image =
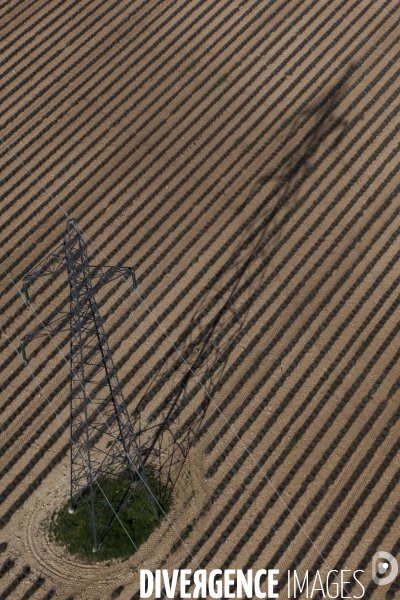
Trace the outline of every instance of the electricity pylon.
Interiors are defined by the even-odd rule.
[[[26,301],[30,302],[26,283],[41,277],[67,272],[70,290],[70,310],[54,321],[40,325],[22,339],[22,354],[26,361],[25,343],[33,338],[66,331],[70,332],[70,454],[71,469],[70,502],[69,512],[73,513],[81,501],[89,510],[93,540],[93,551],[96,552],[120,508],[127,505],[133,494],[139,492],[148,502],[158,521],[158,513],[149,486],[140,450],[123,396],[94,293],[103,281],[111,281],[122,276],[132,276],[134,288],[137,284],[132,268],[115,266],[89,266],[87,247],[77,223],[74,219],[68,219],[64,242],[29,274],[23,278]],[[128,479],[129,484],[123,498],[114,507],[114,517],[110,519],[110,502],[101,494],[102,482],[120,481],[122,477]]]

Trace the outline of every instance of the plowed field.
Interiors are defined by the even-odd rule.
[[[363,570],[364,598],[400,598],[400,578],[385,587],[374,584],[371,574],[372,557],[379,549],[399,556],[400,474],[399,284],[400,182],[399,141],[400,4],[394,1],[200,0],[67,2],[55,0],[9,1],[0,3],[1,169],[0,434],[0,598],[80,600],[139,599],[139,569],[280,569],[280,598],[288,597],[286,571]],[[43,320],[50,321],[68,306],[68,282],[64,274],[38,280],[28,288],[32,303],[26,304],[21,281],[63,240],[68,216],[75,218],[86,237],[92,263],[135,266],[138,290],[121,280],[100,288],[97,299],[128,408],[142,428],[144,438],[168,417],[161,454],[174,482],[174,503],[168,518],[127,562],[87,564],[50,542],[42,522],[69,497],[69,332],[38,338],[27,345],[28,365],[20,354],[20,339]],[[361,594],[354,581],[346,586],[348,596]]]

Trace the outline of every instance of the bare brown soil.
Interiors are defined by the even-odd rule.
[[[121,600],[139,598],[139,569],[280,569],[280,597],[287,598],[286,571],[363,570],[364,598],[400,598],[400,581],[378,587],[371,578],[372,555],[380,549],[399,555],[399,293],[398,29],[399,9],[395,2],[205,1],[68,3],[34,2],[1,3],[1,250],[1,359],[0,542],[7,542],[0,565],[9,558],[15,563],[0,579],[0,591],[18,599],[29,597],[31,585],[43,578],[31,598],[107,600],[122,585]],[[28,344],[29,369],[19,354],[20,339],[43,319],[56,315],[68,302],[67,282],[63,274],[30,286],[31,306],[24,304],[21,279],[63,240],[67,214],[75,218],[90,241],[91,261],[135,266],[138,282],[137,294],[122,281],[100,289],[97,298],[128,408],[144,429],[142,444],[149,443],[153,426],[173,414],[160,449],[175,486],[173,507],[167,519],[128,561],[88,564],[49,542],[45,519],[68,498],[69,343],[65,333]],[[361,593],[358,587],[347,587],[348,595]],[[25,565],[30,573],[16,580]]]

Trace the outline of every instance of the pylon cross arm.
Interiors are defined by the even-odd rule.
[[[132,267],[114,266],[109,267],[99,266],[90,266],[91,273],[91,277],[95,289],[104,283],[110,282],[118,278],[123,277],[127,278],[131,276],[134,271]]]
[[[25,335],[20,342],[25,343],[29,341],[38,337],[51,336],[57,333],[70,332],[70,325],[71,313],[67,311],[63,316],[48,323],[44,322],[36,327]]]
[[[67,269],[65,258],[64,244],[61,244],[60,246],[40,263],[35,270],[25,276],[22,281],[24,282],[33,281],[40,277],[52,275],[61,273],[66,271]]]

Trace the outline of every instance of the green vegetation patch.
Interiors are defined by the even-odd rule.
[[[295,446],[302,437],[303,435],[303,431],[300,429],[293,437],[289,442],[288,444],[288,448],[291,449],[295,447]]]
[[[147,473],[149,487],[157,500],[155,507],[158,515],[157,519],[144,486],[138,485],[130,498],[130,484],[126,477],[119,477],[103,480],[100,484],[112,507],[105,500],[100,488],[96,486],[95,492],[96,504],[100,509],[96,512],[98,537],[101,541],[97,552],[93,552],[93,538],[91,522],[90,501],[89,491],[85,492],[78,504],[74,514],[69,514],[70,500],[59,511],[55,511],[51,516],[48,525],[50,540],[65,547],[70,552],[95,562],[119,558],[125,559],[134,554],[137,548],[148,539],[151,534],[160,524],[163,518],[168,512],[172,503],[171,495],[166,487],[151,473]],[[110,528],[101,540],[102,532],[111,524]],[[119,519],[115,517],[113,509],[117,512]]]
[[[188,71],[192,69],[197,65],[198,61],[198,59],[193,60],[186,68],[186,71]]]
[[[247,153],[256,145],[256,141],[253,141],[243,149],[242,153],[243,155]]]
[[[221,84],[227,80],[228,78],[228,74],[225,74],[223,75],[217,80],[216,85],[217,86]]]
[[[236,147],[240,144],[242,143],[245,138],[245,137],[243,134],[242,136],[236,139],[234,143],[234,147]]]

